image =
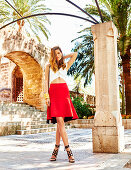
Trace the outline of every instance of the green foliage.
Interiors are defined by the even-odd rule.
[[[127,49],[128,49],[131,44],[130,38],[131,36],[131,19],[130,15],[131,15],[130,11],[131,5],[131,1],[129,0],[99,0],[98,3],[99,3],[104,22],[107,22],[112,20],[118,30],[118,51],[119,49],[121,55],[125,54]],[[76,61],[73,64],[68,71],[68,75],[73,75],[77,73],[76,79],[80,74],[82,76],[80,77],[85,79],[84,86],[85,87],[86,85],[91,83],[92,79],[92,75],[95,74],[94,67],[94,50],[93,52],[94,46],[93,37],[91,32],[91,28],[87,27],[80,31],[81,36],[78,37],[71,41],[75,41],[75,47],[71,50],[76,51],[80,50],[79,51]],[[86,5],[85,10],[95,18],[99,19],[99,23],[100,22],[100,16],[96,5],[94,2],[94,5]],[[82,36],[81,32],[82,33],[84,34]]]
[[[68,75],[75,75],[75,79],[77,79],[77,77],[81,76],[82,79],[83,77],[85,81],[84,84],[84,88],[87,84],[91,84],[92,80],[92,76],[94,73],[94,49],[93,51],[94,46],[93,37],[91,33],[91,29],[89,28],[83,30],[80,32],[84,32],[86,33],[82,36],[78,37],[79,38],[72,40],[74,41],[78,39],[82,38],[82,42],[80,43],[76,42],[75,46],[73,50],[74,51],[80,50],[79,51],[78,55],[75,61],[68,71]]]
[[[16,20],[22,17],[25,17],[30,15],[39,13],[48,12],[50,9],[45,6],[43,2],[43,0],[10,0],[11,5],[19,12],[19,14],[11,8],[9,4],[4,0],[0,0],[0,23],[4,24],[3,25],[8,23],[14,20]],[[40,35],[37,33],[42,33],[48,40],[48,35],[50,35],[50,33],[46,27],[46,24],[50,24],[50,22],[47,18],[46,16],[36,16],[38,17],[34,17],[22,20],[18,23],[18,22],[13,24],[12,27],[15,27],[17,23],[18,24],[20,28],[20,26],[24,27],[24,28],[28,37],[29,36],[35,35],[39,42],[41,42],[41,37],[37,36]]]
[[[79,118],[82,119],[85,115],[88,119],[88,116],[90,116],[94,113],[93,112],[90,106],[90,105],[85,102],[84,101],[83,97],[75,97],[72,101],[73,104],[77,113]]]
[[[126,52],[128,48],[131,44],[130,38],[131,36],[131,11],[131,1],[129,0],[99,0],[107,9],[109,11],[111,20],[112,20],[116,27],[117,27],[119,35],[118,40],[118,46],[122,56],[123,55],[126,53]]]

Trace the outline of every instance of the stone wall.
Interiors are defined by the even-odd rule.
[[[1,70],[0,74],[1,72],[0,77],[0,89],[4,87],[7,88],[8,88],[8,79],[9,75],[10,63],[3,63],[0,65],[1,66]]]
[[[0,65],[0,102],[11,102],[11,74],[12,66],[13,68],[15,64],[13,62],[9,61],[10,62],[2,63]]]
[[[96,97],[91,95],[87,95],[86,100],[87,103],[93,106],[96,106]]]
[[[68,122],[71,126],[73,128],[93,128],[94,126],[94,119],[79,119],[75,120]],[[122,125],[123,125],[125,129],[131,129],[131,119],[122,119]]]
[[[11,102],[11,89],[9,88],[1,88],[0,91],[0,102]]]

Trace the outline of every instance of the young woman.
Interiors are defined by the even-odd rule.
[[[46,65],[45,74],[45,87],[44,94],[47,107],[47,122],[48,124],[50,119],[51,123],[57,123],[56,138],[56,142],[54,150],[51,157],[50,161],[56,161],[56,156],[57,158],[58,151],[60,144],[61,136],[63,141],[68,156],[69,162],[74,163],[75,161],[71,150],[69,146],[67,132],[66,134],[65,126],[64,122],[70,121],[71,120],[78,119],[78,117],[72,102],[70,98],[69,90],[67,84],[67,72],[75,60],[77,56],[77,52],[75,52],[65,56],[63,56],[61,48],[57,46],[51,49],[51,55],[49,61],[50,62]],[[67,58],[71,59],[67,62],[63,61]],[[50,83],[49,87],[48,83],[48,78]]]

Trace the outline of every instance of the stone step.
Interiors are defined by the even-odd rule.
[[[32,121],[43,121],[43,118],[39,117],[41,118],[34,117],[33,119],[32,117]]]
[[[25,111],[29,111],[31,114],[32,110],[34,112],[39,112],[41,111],[34,109],[36,108],[26,107],[7,107],[3,106],[5,107],[0,107],[0,110],[7,111],[22,111],[20,110]]]
[[[54,127],[54,125],[52,124],[44,124],[36,125],[28,124],[30,125],[23,126],[22,125],[21,130],[27,130],[36,129],[40,129],[45,128]]]
[[[46,112],[41,111],[37,109],[36,108],[26,104],[15,104],[11,103],[13,104],[9,104],[3,103],[5,104],[0,104],[0,111],[2,111],[2,114],[5,115],[10,114],[14,114],[21,115],[21,113],[25,115],[39,115],[37,114],[44,116],[46,116]]]
[[[42,128],[37,129],[25,130],[17,130],[17,134],[20,135],[34,134],[40,133],[49,132],[55,131],[57,127],[56,126],[55,124],[54,127]],[[65,126],[66,129],[70,129],[72,127],[69,126]]]
[[[94,126],[94,119],[75,119],[77,120],[73,120],[69,122],[71,127],[74,128],[93,128]]]
[[[41,118],[45,119],[46,117],[46,115],[37,114],[33,114],[31,115],[27,113],[25,114],[21,114],[20,117],[23,118],[23,117],[26,118],[30,118],[34,119],[37,118]]]
[[[71,128],[93,128],[94,126],[94,124],[71,124],[71,126],[70,124]]]
[[[56,128],[54,127],[50,128],[46,128],[38,129],[24,130],[18,130],[17,133],[19,135],[21,135],[34,134],[47,132],[51,132],[56,130]]]
[[[3,126],[10,126],[13,125],[11,126],[15,125],[13,126],[17,125],[21,125],[21,122],[19,121],[16,121],[12,122],[0,122],[0,126],[2,127]]]
[[[78,119],[70,121],[71,124],[91,124],[92,123],[93,124],[94,123],[94,119]]]
[[[31,111],[27,110],[25,111],[21,109],[21,111],[16,110],[18,111],[8,111],[10,110],[6,111],[2,111],[2,115],[19,115],[28,117],[31,116],[38,116],[45,117],[47,114],[45,112],[41,112]]]
[[[0,103],[0,106],[30,106],[24,103]]]
[[[14,106],[26,107],[27,106],[28,107],[30,105],[23,103],[24,104],[18,103],[0,103],[0,106],[8,106],[8,107],[12,106],[16,107]]]
[[[31,121],[31,124],[34,125],[46,124],[46,118],[45,120],[39,121]]]
[[[30,113],[27,112],[26,114],[34,115],[38,115],[45,116],[46,114],[47,113],[41,112],[28,112]]]
[[[21,110],[21,109],[26,111],[27,110],[39,112],[41,112],[41,110],[35,108],[35,107],[25,104],[21,104],[13,103],[9,104],[3,103],[5,104],[0,104],[0,110],[9,111],[14,111]]]
[[[34,107],[30,106],[26,104],[23,104],[14,103],[10,104],[0,104],[0,110],[2,110],[2,116],[4,120],[8,120],[8,119],[12,121],[12,122],[16,120],[20,122],[16,127],[15,125],[15,131],[12,132],[20,135],[29,134],[42,133],[46,132],[55,131],[57,126],[55,125],[57,124],[48,124],[46,123],[47,119],[47,114],[45,110],[44,112],[39,110]],[[65,124],[66,128],[68,128],[70,127],[69,124]],[[10,124],[11,123],[7,124],[10,125]],[[12,128],[12,125],[11,126]]]

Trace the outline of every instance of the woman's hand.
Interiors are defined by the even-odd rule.
[[[46,99],[46,105],[49,106],[50,106],[50,99],[48,99],[50,98]]]

